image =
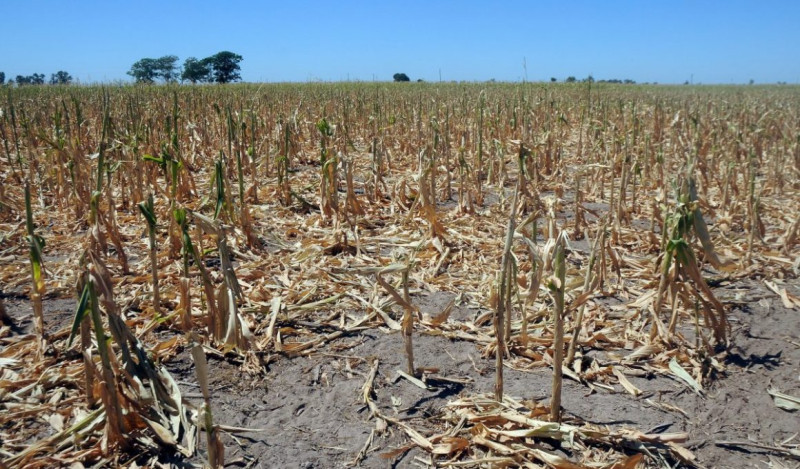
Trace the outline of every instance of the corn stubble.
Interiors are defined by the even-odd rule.
[[[220,468],[225,462],[220,435],[225,427],[212,419],[206,350],[240,357],[244,373],[263,375],[270,359],[312,355],[369,327],[397,336],[409,381],[426,389],[435,357],[414,355],[415,332],[473,342],[495,361],[495,393],[456,398],[440,415],[441,434],[431,434],[381,412],[373,389],[379,362],[373,360],[362,393],[377,426],[353,462],[362,461],[390,425],[409,436],[409,445],[385,454],[389,459],[417,445],[434,461],[479,465],[577,467],[599,461],[617,467],[695,465],[693,454],[680,445],[687,435],[612,431],[581,422],[562,423],[562,379],[638,393],[626,376],[629,364],[672,375],[699,388],[709,377],[708,357],[730,346],[728,303],[710,284],[766,275],[786,305],[800,307],[800,301],[778,281],[797,269],[800,151],[797,93],[778,88],[738,90],[584,84],[543,86],[529,83],[465,85],[318,84],[211,87],[10,87],[0,117],[0,223],[9,228],[3,238],[26,248],[3,250],[3,290],[28,293],[34,312],[34,335],[13,334],[14,312],[0,297],[2,379],[0,383],[2,466],[46,467],[77,461],[153,464],[165,448],[196,458],[199,428],[206,432],[207,465]],[[504,394],[503,369],[549,367],[554,372],[549,407]],[[162,363],[186,347],[190,348],[204,403],[188,404]],[[70,331],[49,331],[45,292],[59,295],[75,284],[77,306]],[[76,410],[46,439],[30,433],[31,401],[52,414],[65,398]],[[441,311],[425,312],[416,298],[439,290],[459,295]],[[612,367],[601,367],[583,355],[589,350],[628,355]],[[456,321],[449,317],[459,307],[479,311],[474,318]],[[541,441],[577,449],[565,455],[546,451]],[[180,333],[166,341],[151,333],[160,326]],[[621,298],[624,315],[596,298]]]

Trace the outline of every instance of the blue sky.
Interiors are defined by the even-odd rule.
[[[182,60],[191,56],[202,58],[225,49],[242,55],[242,77],[245,81],[390,80],[394,72],[404,72],[414,80],[489,80],[507,81],[563,79],[570,75],[582,78],[591,74],[597,79],[628,78],[641,82],[681,83],[692,78],[695,83],[800,82],[800,1],[635,1],[609,0],[560,2],[552,1],[326,1],[170,1],[4,0],[0,10],[0,69],[9,77],[66,70],[82,82],[129,80],[125,72],[140,58],[175,54]]]

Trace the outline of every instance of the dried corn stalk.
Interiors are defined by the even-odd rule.
[[[199,213],[191,212],[192,217],[204,233],[212,235],[216,243],[224,282],[218,288],[216,297],[217,307],[214,312],[218,315],[212,321],[213,327],[210,332],[213,338],[222,342],[227,350],[235,348],[241,351],[249,350],[249,345],[252,338],[247,322],[239,311],[238,302],[244,297],[232,264],[232,254],[227,241],[226,228],[217,220],[213,220]]]

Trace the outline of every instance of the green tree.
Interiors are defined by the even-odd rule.
[[[133,77],[137,83],[154,83],[158,78],[166,82],[174,81],[178,76],[176,65],[178,57],[173,55],[168,55],[157,59],[149,58],[143,58],[133,64],[127,74]]]
[[[213,81],[220,83],[227,83],[241,80],[239,63],[243,60],[242,56],[229,51],[222,51],[203,60],[210,68]]]
[[[177,65],[178,57],[174,55],[168,55],[156,59],[156,64],[157,76],[166,82],[171,82],[178,79],[178,72]]]
[[[4,72],[0,72],[0,85],[3,85],[5,82],[5,74]]]
[[[557,78],[553,77],[552,78],[551,76],[550,81],[554,83],[557,82]]]
[[[158,76],[156,68],[156,59],[148,58],[143,58],[133,64],[131,68],[127,73],[129,75],[133,77],[137,83],[153,83]]]
[[[572,83],[576,82],[576,78],[573,76],[569,76],[565,81],[568,83]]]
[[[410,78],[404,73],[395,73],[393,76],[393,80],[396,82],[409,82]]]
[[[56,74],[51,74],[50,83],[52,85],[67,85],[71,83],[73,79],[71,75],[67,72],[62,70],[55,73]]]
[[[39,85],[44,84],[45,80],[45,74],[40,74],[35,73],[28,76],[16,75],[16,83],[19,85]]]
[[[210,62],[206,59],[200,60],[194,57],[190,57],[185,60],[181,77],[181,81],[188,81],[192,83],[205,82],[209,82],[212,78]]]

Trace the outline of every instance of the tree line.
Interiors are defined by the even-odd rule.
[[[9,85],[16,83],[18,85],[42,85],[46,83],[46,74],[34,73],[31,75],[18,75],[13,79],[8,80]],[[73,79],[71,75],[67,72],[62,70],[55,73],[51,74],[50,79],[47,83],[54,85],[66,85],[71,83]],[[0,85],[6,84],[6,76],[4,72],[0,71]]]
[[[173,82],[178,81],[196,83],[227,83],[241,80],[239,63],[243,60],[241,55],[228,51],[222,51],[211,56],[201,59],[190,57],[185,60],[183,66],[179,69],[177,56],[169,55],[158,58],[143,58],[134,63],[127,73],[138,83]],[[47,83],[53,85],[67,85],[72,83],[73,78],[68,72],[61,70],[50,75],[49,82],[44,74],[36,73],[29,75],[19,75],[8,81],[8,85],[43,85]],[[6,76],[5,72],[0,71],[0,85],[6,84]]]
[[[636,81],[629,79],[601,79],[596,81],[599,83],[624,84],[636,84]],[[594,77],[591,74],[584,79],[580,80],[581,82],[588,83],[594,83],[595,81]],[[570,76],[563,80],[567,83],[575,83],[579,81],[576,77]],[[557,82],[557,78],[552,77],[550,82]]]
[[[143,58],[134,63],[127,73],[138,83],[173,82],[178,81],[196,83],[227,83],[241,80],[239,63],[243,60],[242,56],[229,51],[222,51],[211,56],[201,59],[190,57],[185,60],[182,67],[178,68],[178,57],[174,55],[168,55],[158,58]]]

